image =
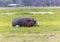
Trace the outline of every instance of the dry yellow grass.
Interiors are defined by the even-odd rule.
[[[11,33],[7,32],[9,33],[6,32],[4,33],[0,33],[0,42],[60,42],[60,34],[58,33]]]

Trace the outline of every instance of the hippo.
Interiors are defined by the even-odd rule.
[[[12,24],[13,27],[19,26],[20,27],[27,27],[38,26],[38,25],[35,19],[33,18],[22,18],[21,17],[13,19]]]

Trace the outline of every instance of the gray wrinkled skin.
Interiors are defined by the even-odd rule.
[[[12,22],[12,26],[14,27],[18,26],[23,27],[21,26],[26,27],[39,26],[37,25],[39,24],[37,24],[35,19],[33,18],[22,18],[18,17],[20,18],[15,18]],[[29,20],[30,24],[29,26],[27,24]]]

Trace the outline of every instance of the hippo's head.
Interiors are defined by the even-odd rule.
[[[39,26],[36,20],[34,19],[31,20],[33,26]]]
[[[35,19],[31,18],[27,20],[27,26],[39,26],[36,21]]]

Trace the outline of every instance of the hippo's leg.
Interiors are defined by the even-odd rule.
[[[12,22],[12,26],[14,27],[18,27],[20,25],[16,24],[18,23]]]
[[[13,27],[21,27],[21,26],[16,24],[12,24]]]

